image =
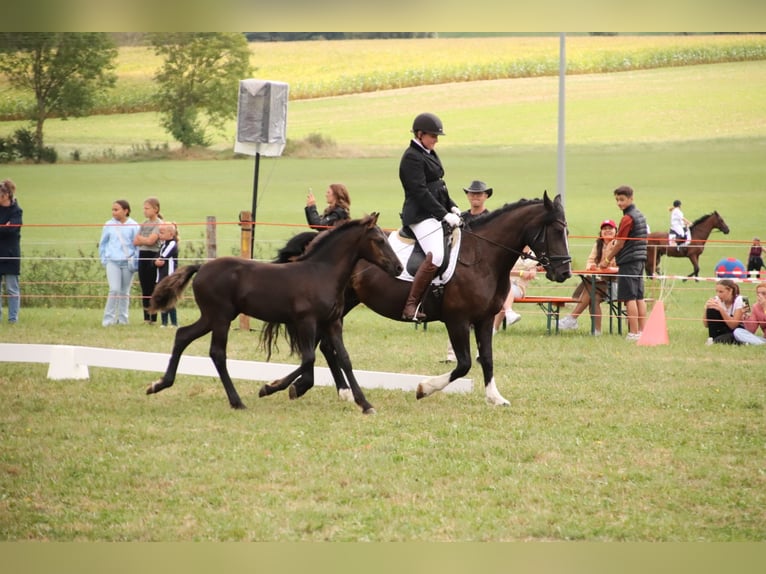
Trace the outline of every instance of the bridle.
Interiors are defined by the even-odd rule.
[[[533,253],[526,253],[487,238],[474,232],[467,228],[463,228],[463,233],[467,233],[483,241],[515,255],[523,259],[529,259],[537,262],[541,265],[548,271],[552,271],[552,267],[564,264],[569,264],[571,261],[571,256],[567,255],[555,256],[548,256],[548,239],[547,235],[548,227],[553,224],[560,224],[566,229],[566,222],[561,219],[557,219],[550,223],[547,223],[540,228],[530,241],[526,241],[524,245],[535,246],[542,244],[546,247],[540,251],[533,249]]]
[[[536,234],[528,245],[533,246],[540,244],[544,245],[546,249],[539,253],[533,249],[536,255],[526,254],[522,254],[522,257],[534,260],[541,264],[548,272],[552,266],[555,266],[571,263],[571,256],[567,255],[558,255],[548,256],[548,241],[547,232],[551,223],[546,223]],[[566,230],[566,222],[561,219],[557,219],[551,224],[560,224]]]

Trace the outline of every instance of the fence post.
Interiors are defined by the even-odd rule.
[[[207,259],[210,260],[216,258],[217,254],[217,241],[216,220],[215,216],[207,216],[206,221],[207,221],[206,230],[206,241]]]
[[[252,246],[253,224],[252,213],[249,211],[241,211],[239,217],[241,232],[241,257],[248,259],[252,259]],[[250,331],[250,317],[244,314],[240,314],[239,319],[239,328],[243,331]]]

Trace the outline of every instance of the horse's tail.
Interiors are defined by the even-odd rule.
[[[148,312],[154,314],[160,311],[164,311],[174,308],[181,294],[193,276],[200,268],[202,264],[196,264],[182,267],[178,269],[173,273],[162,279],[155,287],[151,297]]]
[[[266,361],[270,360],[272,352],[272,348],[276,348],[276,340],[278,339],[283,323],[275,322],[265,323],[260,338],[260,345],[267,353]],[[286,337],[289,339],[290,347],[290,354],[300,351],[299,346],[291,325],[285,324]]]

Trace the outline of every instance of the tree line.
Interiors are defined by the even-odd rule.
[[[76,33],[54,32],[27,33],[1,32],[0,37],[0,72],[13,87],[33,94],[33,101],[22,114],[34,127],[34,131],[18,130],[14,139],[0,141],[0,157],[7,159],[15,154],[32,159],[37,162],[55,160],[55,153],[44,146],[44,122],[50,117],[81,117],[92,109],[96,97],[116,84],[115,63],[118,53],[116,39],[108,33]],[[249,52],[246,35],[236,33],[184,33],[146,33],[143,38],[164,61],[154,78],[158,88],[155,96],[163,128],[185,148],[197,145],[208,145],[208,129],[222,129],[226,120],[236,115],[237,103],[236,97],[239,80],[250,76]]]

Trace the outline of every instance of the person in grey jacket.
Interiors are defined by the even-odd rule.
[[[403,320],[422,321],[427,317],[418,308],[424,293],[443,261],[444,255],[444,238],[442,222],[452,228],[461,224],[460,210],[450,196],[443,178],[444,170],[440,159],[434,149],[440,135],[444,135],[442,120],[432,113],[421,113],[414,119],[412,129],[414,136],[400,161],[399,174],[405,197],[401,215],[402,224],[411,228],[427,256],[415,274],[402,314]]]

